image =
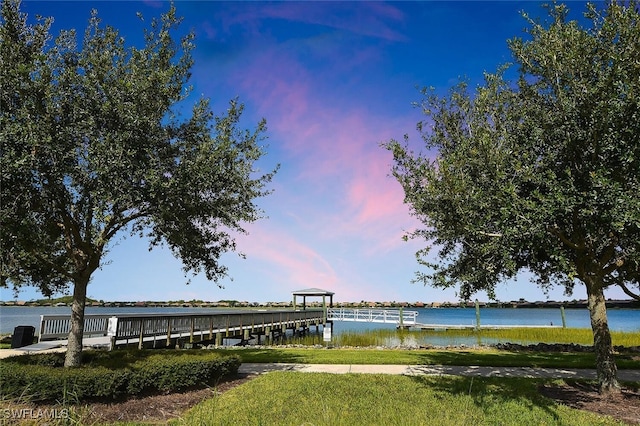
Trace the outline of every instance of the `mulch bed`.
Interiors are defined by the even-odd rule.
[[[582,382],[566,382],[561,385],[550,385],[540,386],[539,391],[543,395],[569,407],[577,409],[596,413],[609,416],[618,420],[632,425],[636,425],[640,424],[640,391],[624,388],[620,394],[607,396],[601,395],[595,385]]]
[[[170,419],[177,418],[188,409],[213,396],[222,393],[253,379],[256,375],[239,375],[234,378],[223,381],[213,388],[201,389],[183,392],[129,399],[121,402],[105,403],[93,403],[85,405],[88,413],[84,420],[90,423],[110,423],[118,421],[141,421],[153,423],[164,423]]]

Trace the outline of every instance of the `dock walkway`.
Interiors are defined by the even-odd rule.
[[[327,320],[324,310],[246,310],[220,313],[197,313],[90,315],[85,315],[83,342],[85,346],[113,348],[119,346],[137,344],[138,348],[149,347],[167,347],[200,341],[211,341],[218,345],[222,345],[224,340],[231,338],[246,341],[253,337],[271,339],[289,330],[304,331],[313,326],[318,327]],[[46,349],[57,346],[64,346],[70,330],[70,317],[66,315],[41,315],[38,344],[25,347],[24,350]]]

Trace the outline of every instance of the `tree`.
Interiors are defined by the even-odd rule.
[[[407,141],[383,144],[394,156],[393,173],[405,190],[405,201],[425,226],[409,236],[424,239],[437,248],[439,261],[428,260],[429,246],[417,253],[418,260],[429,269],[417,274],[417,279],[437,287],[460,286],[460,296],[467,300],[475,291],[486,290],[493,299],[496,284],[515,277],[521,271],[529,271],[543,289],[562,284],[569,296],[578,282],[586,287],[601,392],[619,392],[603,289],[616,285],[637,298],[640,263],[640,46],[640,15],[636,1],[625,4],[610,2],[603,10],[588,4],[585,14],[590,29],[567,19],[567,9],[562,5],[549,6],[549,23],[535,21],[524,15],[530,26],[527,39],[511,39],[508,44],[518,67],[515,82],[505,77],[514,67],[502,65],[495,74],[486,74],[484,81],[472,94],[464,81],[440,97],[431,89],[424,90],[421,105],[427,118],[417,124],[428,152],[415,154]]]
[[[102,26],[95,10],[92,14],[81,45],[77,47],[75,30],[62,31],[50,47],[50,19],[28,24],[26,15],[20,12],[20,0],[9,0],[2,2],[0,34],[0,103],[1,179],[1,283],[3,287],[37,286],[45,296],[73,285],[73,297],[70,332],[65,366],[80,365],[86,292],[93,273],[102,266],[111,242],[127,233],[149,238],[151,248],[164,243],[182,260],[185,273],[204,273],[208,279],[217,282],[229,272],[218,260],[223,253],[236,250],[234,233],[244,232],[242,223],[258,220],[262,214],[254,200],[268,194],[266,188],[276,170],[261,175],[255,164],[265,152],[261,144],[267,126],[263,119],[252,131],[239,128],[243,106],[233,99],[225,115],[213,115],[206,98],[196,102],[191,111],[182,112],[190,91],[186,87],[192,64],[193,34],[188,34],[177,42],[173,39],[180,21],[173,6],[145,30],[143,48],[127,47],[116,29]]]

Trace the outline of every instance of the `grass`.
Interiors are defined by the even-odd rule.
[[[183,414],[180,419],[169,423],[173,425],[308,425],[461,425],[465,424],[484,425],[617,425],[623,424],[609,418],[568,408],[540,395],[536,389],[544,380],[509,378],[482,378],[373,375],[273,372],[205,401]]]
[[[595,368],[595,358],[593,353],[529,352],[510,352],[487,348],[462,350],[417,349],[413,350],[387,349],[326,349],[270,347],[266,348],[238,348],[213,349],[223,355],[237,354],[243,363],[266,363],[270,362],[316,364],[393,364],[416,365],[442,365],[514,367],[523,366],[545,368]],[[621,354],[615,359],[619,369],[640,369],[640,361],[631,355]]]
[[[538,386],[562,381],[551,379],[409,376],[273,372],[259,377],[221,394],[217,394],[192,408],[170,423],[176,425],[427,425],[435,424],[450,425],[466,424],[487,425],[623,425],[609,418],[569,408],[539,394]],[[571,353],[511,352],[487,348],[474,348],[465,350],[344,348],[340,349],[268,347],[255,348],[246,347],[208,350],[162,351],[157,356],[197,356],[203,352],[238,355],[244,362],[277,362],[351,364],[421,364],[515,366],[593,368],[594,361],[592,353]],[[86,354],[95,363],[129,365],[129,350]],[[90,412],[73,408],[71,418],[54,424],[89,424]],[[640,368],[640,362],[630,358],[626,360],[617,359],[619,368]],[[142,425],[146,423],[127,422],[118,425]]]
[[[623,425],[611,419],[566,407],[540,395],[539,385],[560,381],[551,379],[408,376],[272,372],[200,403],[169,424],[176,425],[365,425],[428,425],[432,424],[453,425],[463,424],[492,425]],[[501,351],[487,347],[460,349],[394,349],[354,348],[246,347],[214,349],[218,353],[238,355],[243,362],[319,363],[336,364],[474,365],[504,367],[524,366],[566,368],[593,368],[595,364],[594,353],[522,352]],[[542,328],[521,330],[483,330],[477,334],[474,330],[414,331],[376,330],[357,337],[360,343],[342,346],[378,346],[370,340],[384,338],[413,339],[418,332],[420,337],[443,336],[451,339],[472,337],[524,344],[537,342],[592,344],[591,330]],[[640,332],[630,333],[613,333],[614,345],[640,346]],[[618,369],[640,369],[640,360],[630,354],[621,354],[616,357]],[[83,413],[76,413],[68,423],[80,424],[86,419]],[[127,425],[145,423],[121,423]]]

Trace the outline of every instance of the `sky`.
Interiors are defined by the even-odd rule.
[[[472,85],[481,84],[483,72],[490,72],[511,59],[506,40],[523,36],[527,24],[520,11],[542,16],[541,3],[524,1],[345,2],[240,2],[176,1],[177,14],[185,18],[180,29],[196,34],[191,96],[210,98],[213,111],[223,113],[230,99],[237,97],[245,106],[243,127],[252,128],[264,117],[268,126],[265,157],[257,165],[265,173],[281,165],[270,187],[274,193],[257,201],[267,218],[245,226],[248,233],[237,238],[238,251],[246,255],[245,260],[233,252],[220,259],[229,268],[230,278],[214,284],[203,276],[185,277],[179,260],[167,249],[148,250],[148,242],[137,237],[120,238],[112,247],[101,269],[96,272],[88,288],[88,297],[108,301],[195,300],[232,300],[260,302],[292,300],[292,291],[314,287],[334,292],[334,302],[382,301],[431,302],[458,301],[456,289],[439,289],[412,282],[415,272],[421,270],[414,256],[427,242],[401,238],[421,225],[403,202],[403,189],[391,175],[392,157],[380,144],[406,135],[419,147],[416,124],[423,116],[412,104],[420,100],[419,88],[429,86],[443,94],[463,77]],[[140,45],[145,25],[170,7],[168,1],[70,2],[27,0],[21,8],[32,18],[38,15],[55,17],[52,33],[75,27],[82,34],[94,7],[105,24],[118,29],[129,45]],[[584,287],[576,286],[573,296],[565,296],[561,287],[545,294],[524,276],[497,286],[498,301],[525,299],[529,301],[585,299]],[[24,289],[17,294],[3,288],[0,300],[28,300],[42,297],[33,289]],[[568,4],[577,17],[585,8],[581,1]],[[620,290],[606,293],[608,298],[626,298]],[[485,293],[478,293],[478,300],[488,300]],[[145,23],[135,16],[141,11]]]

